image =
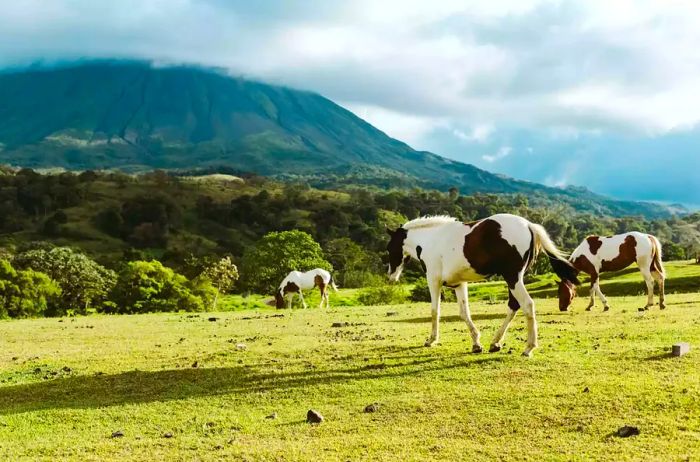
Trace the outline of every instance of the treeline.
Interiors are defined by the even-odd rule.
[[[46,266],[28,263],[28,252],[51,251],[49,246],[66,247],[99,265],[105,281],[115,281],[109,289],[101,288],[99,297],[75,298],[61,286],[61,303],[54,301],[57,296],[42,280],[35,278],[46,300],[44,314],[54,314],[99,305],[99,310],[137,312],[156,309],[154,305],[126,297],[126,291],[113,289],[129,279],[124,271],[142,271],[170,281],[170,291],[190,301],[166,303],[169,308],[189,306],[198,309],[210,306],[216,296],[201,277],[205,270],[226,256],[241,269],[241,279],[230,289],[239,292],[270,293],[285,271],[304,268],[305,263],[332,268],[337,281],[344,287],[377,286],[383,277],[387,227],[395,228],[409,219],[428,214],[448,214],[466,222],[503,212],[517,214],[544,225],[560,247],[570,251],[588,234],[608,235],[633,230],[653,233],[663,241],[666,259],[696,258],[700,248],[700,213],[656,221],[642,217],[612,217],[578,213],[567,205],[532,206],[528,197],[516,194],[461,194],[455,187],[448,191],[420,190],[384,190],[348,186],[339,190],[317,190],[305,184],[280,182],[253,176],[241,180],[234,177],[179,177],[159,170],[136,177],[119,172],[94,172],[43,174],[27,169],[0,168],[0,246],[5,249],[7,270],[45,272]],[[291,245],[271,244],[265,240],[289,230],[303,232],[305,237],[282,235]],[[420,276],[420,268],[415,264],[405,273],[409,281]],[[264,245],[285,249],[282,253],[263,252],[267,261],[260,256]],[[544,259],[535,268],[536,273],[548,270]],[[294,258],[310,248],[314,248],[300,260]],[[285,263],[265,273],[276,261]],[[34,275],[21,273],[21,277],[32,279]],[[47,273],[50,280],[56,282],[54,275]]]

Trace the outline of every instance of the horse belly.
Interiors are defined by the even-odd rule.
[[[481,281],[486,278],[482,275],[477,273],[473,268],[469,267],[464,267],[445,275],[443,278],[445,285],[450,286],[456,286],[464,282],[472,282]]]

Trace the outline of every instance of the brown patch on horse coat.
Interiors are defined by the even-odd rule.
[[[403,248],[404,242],[407,236],[407,230],[401,227],[394,231],[387,230],[390,236],[390,240],[387,245],[387,249],[389,256],[390,271],[393,273],[402,263],[406,263],[403,253]],[[410,257],[406,258],[410,260]]]
[[[326,285],[323,279],[320,275],[316,275],[314,278],[314,282],[316,287],[318,287],[322,294],[324,293]]]
[[[598,273],[595,267],[585,255],[581,255],[572,261],[573,266],[578,270],[587,273],[591,277],[591,281],[594,281],[598,279]]]
[[[588,243],[589,248],[592,255],[596,255],[601,246],[602,246],[602,242],[599,236],[589,236],[585,239]]]
[[[299,288],[296,284],[292,282],[288,282],[283,289],[283,294],[285,295],[288,293],[293,293],[291,292],[297,293],[299,292]]]
[[[615,258],[609,261],[601,261],[601,271],[617,271],[622,270],[636,261],[636,240],[633,235],[628,235],[620,246],[618,254]]]
[[[475,271],[482,276],[499,275],[505,279],[509,287],[513,288],[518,279],[518,273],[523,270],[528,259],[528,255],[521,256],[516,247],[508,243],[501,235],[501,225],[494,220],[486,219],[476,224],[470,233],[466,235],[463,250],[464,256]]]

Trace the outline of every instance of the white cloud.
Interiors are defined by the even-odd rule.
[[[493,133],[495,129],[493,125],[489,124],[478,124],[473,126],[469,132],[464,131],[456,128],[452,130],[453,135],[459,139],[466,142],[472,142],[483,143],[487,141]]]
[[[257,0],[125,0],[118,2],[96,2],[89,0],[5,2],[0,20],[0,65],[86,57],[128,57],[221,66],[237,74],[316,91],[354,107],[372,107],[379,127],[392,134],[418,133],[435,123],[472,129],[452,132],[455,137],[477,143],[490,139],[493,129],[479,126],[487,119],[497,130],[503,126],[576,132],[602,131],[651,134],[690,129],[700,123],[700,55],[697,50],[700,39],[700,3],[688,0],[607,1],[597,0],[575,1],[513,0],[493,2],[454,0],[369,0],[309,2],[302,0]]]
[[[504,146],[499,148],[497,152],[493,154],[489,155],[482,155],[482,159],[487,162],[492,163],[496,161],[504,158],[508,156],[512,153],[512,147],[508,146]]]

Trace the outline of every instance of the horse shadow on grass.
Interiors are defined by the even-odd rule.
[[[500,319],[505,319],[506,314],[505,312],[501,313],[475,313],[471,316],[473,321]],[[433,317],[428,316],[422,317],[398,319],[387,320],[386,322],[403,323],[431,323]],[[465,321],[458,315],[447,315],[440,318],[441,323],[446,322],[459,322],[464,323]]]
[[[441,355],[413,358],[392,358],[389,354],[387,362],[377,364],[349,365],[321,370],[315,369],[291,372],[276,372],[268,365],[209,368],[189,368],[152,371],[131,371],[110,375],[89,375],[60,378],[34,383],[0,387],[0,416],[53,409],[81,409],[178,400],[200,397],[235,394],[240,397],[265,391],[282,391],[297,388],[309,388],[337,383],[344,384],[369,380],[414,376],[447,369],[477,367],[487,362],[504,360],[498,355],[476,357]]]

